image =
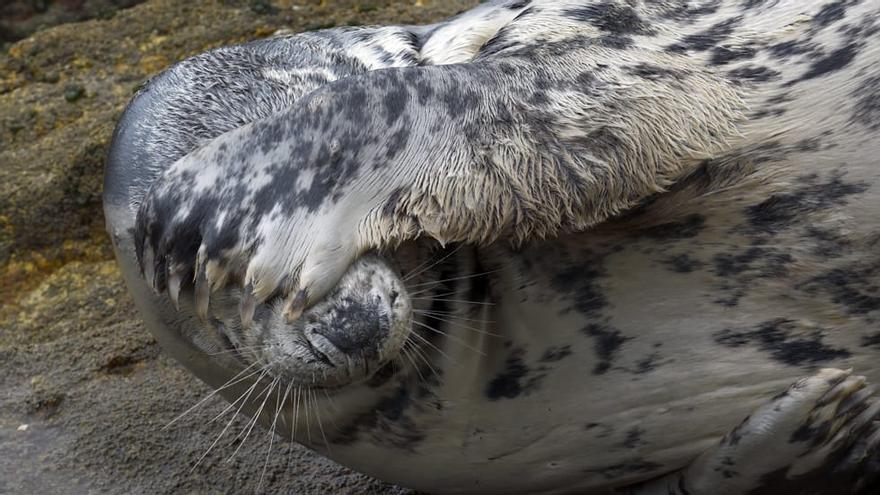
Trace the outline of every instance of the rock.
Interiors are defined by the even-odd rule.
[[[5,0],[0,7],[0,44],[20,40],[38,30],[63,23],[79,21],[95,18],[106,18],[112,16],[116,10],[134,5],[144,0],[78,0],[74,1],[30,0]]]
[[[179,493],[254,492],[260,480],[268,446],[268,431],[256,429],[232,462],[226,462],[246,421],[225,416],[210,425],[210,420],[226,408],[222,400],[212,400],[168,429],[163,427],[209,392],[206,387],[161,353],[152,336],[145,331],[120,278],[105,231],[100,202],[103,166],[114,125],[134,90],[148,78],[182,58],[215,47],[267,36],[281,29],[293,31],[340,25],[383,23],[421,23],[445,17],[476,4],[476,0],[401,1],[233,0],[180,2],[176,0],[88,0],[84,2],[45,2],[45,13],[13,10],[31,2],[14,1],[0,6],[0,36],[7,36],[13,15],[25,15],[34,26],[75,19],[92,19],[38,31],[0,51],[0,359],[4,369],[0,382],[0,493]],[[319,457],[304,448],[276,441],[261,485],[265,492],[318,493],[401,493],[406,491],[365,477]],[[234,433],[225,435],[191,475],[190,470],[230,419]],[[65,18],[56,9],[75,4],[85,10]],[[100,11],[100,7],[135,5],[132,9]]]
[[[81,98],[85,93],[85,89],[77,84],[68,85],[64,92],[64,96],[65,100],[71,103],[75,102]]]

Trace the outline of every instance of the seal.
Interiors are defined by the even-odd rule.
[[[513,1],[491,1],[438,25],[341,29],[281,37],[213,51],[187,60],[151,80],[129,105],[115,134],[106,174],[105,209],[120,264],[147,324],[167,350],[246,413],[345,465],[385,480],[433,493],[535,493],[624,491],[630,493],[870,493],[878,488],[878,403],[872,383],[880,380],[878,221],[880,56],[880,6],[860,0],[643,2],[609,0]]]

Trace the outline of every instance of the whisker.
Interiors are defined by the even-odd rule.
[[[326,389],[322,389],[327,400],[328,400],[331,407],[334,411],[341,411],[336,405],[332,397],[327,391]],[[339,426],[336,422],[332,416],[327,418],[335,431],[339,431]],[[317,390],[316,392],[315,392],[317,397]],[[329,445],[328,448],[329,451]]]
[[[276,426],[278,418],[282,409],[283,404],[287,397],[290,390],[290,384],[288,384],[284,395],[284,399],[279,401],[281,388],[277,387],[276,398],[277,407],[269,434],[270,439],[265,460],[264,465],[257,487],[256,492],[259,493],[261,487],[267,470],[269,458],[273,447]]]
[[[239,398],[232,402],[222,411],[207,423],[210,424],[217,420],[232,408],[240,401],[245,400],[246,402],[247,398],[243,393]],[[259,376],[255,382],[248,391],[247,391],[249,396],[251,392],[252,394],[252,389],[254,389],[268,372],[267,368],[262,368],[263,373]],[[257,394],[258,396],[265,392],[268,387],[267,386]],[[240,411],[241,407],[239,407],[239,411],[236,411],[236,416]]]
[[[303,390],[301,386],[296,386],[296,393],[295,406],[294,415],[296,419],[296,423],[298,423],[300,414],[301,414],[300,409],[300,404],[302,400],[302,394]],[[295,434],[295,429],[294,432]]]
[[[289,471],[290,465],[293,458],[292,451],[295,438],[297,424],[298,400],[298,396],[299,386],[295,386],[293,389],[293,393],[291,399],[291,413],[292,417],[291,422],[289,444],[289,448],[291,451],[288,460],[286,470]],[[293,381],[291,381],[289,386],[293,386]]]
[[[451,320],[435,315],[429,315],[431,314],[425,315],[433,319],[455,326],[459,327],[463,329],[472,331],[478,334],[485,335],[491,337],[500,338],[500,335],[467,325],[455,320]],[[413,323],[417,323],[414,319]]]
[[[311,424],[310,414],[309,410],[308,399],[308,395],[302,394],[307,390],[301,390],[301,394],[303,397],[304,404],[303,407],[306,417],[307,440],[310,445],[312,444],[310,424]],[[313,377],[313,384],[314,382],[314,375]]]
[[[247,393],[247,398],[244,393],[236,402],[244,398],[235,414],[232,417],[208,449],[201,456],[190,470],[190,474],[194,471],[208,454],[216,445],[236,419],[244,404],[246,403],[247,399],[262,379],[269,370],[263,369],[263,372],[257,380],[252,384]],[[219,414],[224,415],[225,410]]]
[[[444,279],[433,281],[425,282],[413,285],[407,288],[416,288],[428,285],[435,285],[440,284],[445,282],[461,280],[469,279],[483,276],[499,272],[502,270],[501,268],[497,269],[475,274]]]
[[[422,300],[426,299],[430,300],[434,300],[435,297],[441,297],[454,296],[458,295],[460,291],[453,291],[442,293],[437,294],[433,294],[430,296],[416,297],[412,297],[421,294],[427,293],[432,289],[424,289],[410,294],[410,298],[416,300]]]
[[[211,392],[194,405],[173,419],[160,429],[166,429],[202,405],[223,390],[244,380],[261,371],[257,370],[240,378],[241,375],[258,364],[259,363],[254,363],[245,368],[225,383],[225,384]]]
[[[442,356],[444,357],[454,364],[458,365],[458,363],[450,357],[444,352],[424,337],[420,335],[416,332],[413,332],[409,335],[412,335],[418,338],[423,342],[436,351]],[[413,323],[419,323],[414,321],[413,321]]]
[[[457,337],[429,326],[420,322],[414,321],[414,323],[427,329],[431,331],[441,335],[478,354],[482,356],[487,355],[482,351],[477,349],[464,342],[464,341]]]
[[[336,404],[335,401],[326,389],[322,389],[331,407],[336,411],[340,411],[340,410]]]
[[[420,346],[413,346],[413,350],[418,357],[425,363],[432,372],[433,375],[439,379],[440,375],[431,363]],[[425,341],[425,339],[420,336],[421,340]],[[414,333],[410,335],[419,335]]]
[[[457,365],[459,363],[453,359],[447,354],[441,350],[427,339],[418,334],[418,332],[413,332],[409,334],[416,337],[420,340],[439,353],[439,354],[447,359],[452,363]],[[425,363],[428,363],[428,359],[423,355],[420,349],[417,347],[414,349],[418,349],[418,353],[423,357],[421,358],[425,360]]]
[[[247,430],[247,432],[235,450],[226,462],[231,462],[237,453],[246,441],[257,422],[270,395],[272,390],[281,378],[275,378],[272,383],[261,405],[255,414]]]
[[[408,359],[419,376],[421,382],[426,382],[425,378],[421,371],[420,366],[417,365],[411,355],[409,350],[404,346],[401,350],[402,355],[403,355]]]
[[[425,263],[429,263],[430,259],[415,269],[408,275],[403,278],[404,282],[418,275],[427,271],[443,262],[461,250],[464,245],[465,244],[461,243],[452,251],[433,263],[426,267],[421,268]]]
[[[434,297],[412,297],[409,299],[418,300],[424,300],[435,301],[448,302],[478,305],[493,306],[496,304],[491,302],[474,301],[455,299],[449,299]]]
[[[496,322],[493,320],[488,320],[476,318],[472,318],[448,311],[424,310],[417,309],[412,312],[432,316],[440,316],[465,321],[484,324],[491,324]]]
[[[264,345],[260,346],[238,347],[234,349],[231,349],[209,353],[205,353],[210,356],[216,356],[220,355],[227,354],[239,353],[243,351],[247,351],[264,350],[270,346]]]
[[[276,379],[274,379],[254,397],[257,398],[265,393],[266,395],[264,401],[265,402],[267,401],[275,385]],[[248,426],[251,422],[256,416],[253,418],[248,420],[244,429],[236,436],[236,440],[240,439],[245,435],[248,430]],[[259,409],[257,413],[261,412]]]
[[[314,405],[316,417],[317,417],[319,428],[327,450],[328,454],[331,454],[332,452],[324,430],[320,413],[320,409],[316,395],[313,388],[308,391],[312,397],[312,404]]]

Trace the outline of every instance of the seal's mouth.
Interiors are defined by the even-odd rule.
[[[226,327],[222,331],[243,361],[263,368],[271,375],[294,385],[318,388],[334,388],[366,380],[398,357],[412,330],[412,306],[401,276],[383,259],[374,255],[366,255],[352,265],[336,287],[325,299],[309,309],[296,322],[288,323],[280,303],[271,304],[257,314],[250,329]]]

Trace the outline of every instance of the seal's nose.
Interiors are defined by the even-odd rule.
[[[339,351],[349,355],[370,355],[378,350],[388,335],[390,324],[387,313],[381,310],[381,300],[378,296],[372,300],[365,301],[347,297],[341,300],[328,326],[316,331],[330,342]]]

